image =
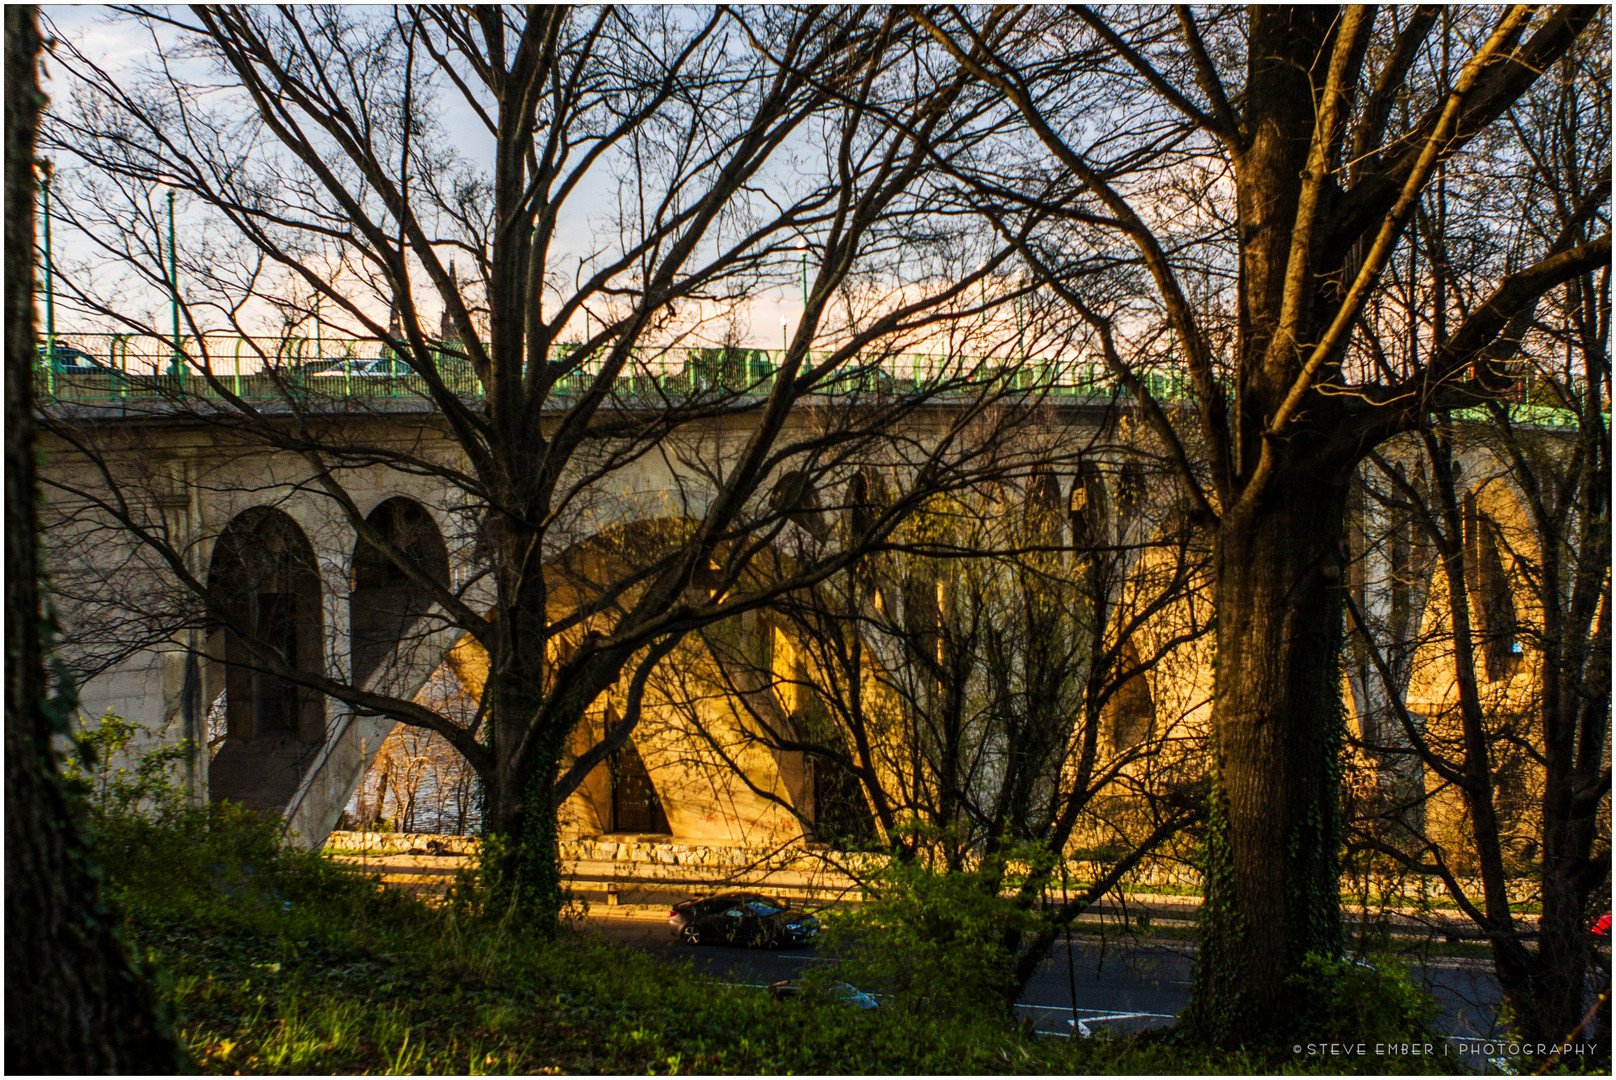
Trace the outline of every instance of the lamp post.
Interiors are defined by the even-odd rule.
[[[789,321],[785,315],[781,315],[780,322],[782,333],[782,365],[784,364],[789,347],[788,333]]]
[[[1024,334],[1023,299],[1021,291],[1025,286],[1026,281],[1025,276],[1019,276],[1017,282],[1016,305],[1015,303],[1018,340],[1018,349],[1023,365],[1026,359],[1026,350]]]
[[[798,249],[800,253],[801,295],[803,314],[802,318],[806,321],[809,296],[808,279],[808,260],[809,248],[805,246]],[[785,336],[786,318],[782,315],[782,322],[783,340]],[[784,363],[785,357],[783,352],[782,363]]]
[[[53,172],[52,163],[47,159],[40,159],[36,164],[41,174],[40,181],[42,204],[45,304],[46,310],[46,358],[47,370],[55,362],[54,297],[50,205],[50,188]]]
[[[177,262],[175,232],[175,192],[173,186],[165,180],[159,182],[159,189],[165,194],[166,202],[168,233],[166,279],[170,291],[171,309],[172,353],[169,374],[184,377],[184,364],[181,346],[179,305],[177,282]]]

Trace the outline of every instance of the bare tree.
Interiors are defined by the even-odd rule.
[[[349,828],[371,828],[384,821],[395,832],[464,835],[479,829],[481,796],[475,772],[443,737],[430,730],[401,724],[387,737],[354,797]],[[439,669],[417,700],[461,725],[470,725],[477,703],[468,695],[448,665]]]
[[[1099,877],[1030,933],[1012,932],[1006,942],[1012,999],[1048,953],[1054,935],[1202,814],[1204,744],[1196,719],[1205,707],[1204,596],[1205,553],[1176,500],[1159,501],[1163,464],[1116,442],[1115,403],[1092,402],[1088,443],[1071,448],[1072,421],[1018,433],[1041,453],[980,477],[972,489],[933,498],[858,565],[811,588],[782,595],[758,615],[758,632],[718,623],[699,634],[706,662],[687,661],[663,676],[661,693],[685,704],[685,736],[696,740],[695,761],[716,761],[745,776],[744,759],[760,748],[791,766],[798,791],[753,785],[753,792],[795,814],[815,839],[846,849],[873,848],[947,872],[981,870],[980,885],[995,896],[1006,883],[1007,862],[1035,847],[1054,854],[1017,881],[1016,903],[1031,909],[1058,877],[1054,869],[1073,845],[1110,851]],[[809,520],[799,540],[808,547],[863,528],[898,487],[873,462],[854,475],[830,516]],[[703,704],[717,697],[743,710],[740,726],[704,724]],[[1050,453],[1051,435],[1067,447]]]
[[[1363,529],[1365,561],[1399,577],[1422,576],[1407,559],[1376,557],[1371,541],[1388,531],[1434,575],[1429,603],[1372,604],[1374,592],[1360,587],[1351,611],[1364,657],[1360,697],[1375,704],[1364,734],[1368,750],[1405,776],[1429,775],[1429,782],[1394,784],[1356,826],[1357,844],[1404,867],[1434,875],[1492,948],[1494,966],[1522,1035],[1535,1044],[1555,1045],[1582,1022],[1592,903],[1609,896],[1609,846],[1600,842],[1609,805],[1609,433],[1609,266],[1573,277],[1541,303],[1521,337],[1515,405],[1493,399],[1464,412],[1446,413],[1366,465],[1366,489],[1382,527]],[[1511,115],[1532,164],[1532,180],[1559,194],[1522,210],[1520,236],[1542,243],[1595,227],[1579,213],[1579,194],[1608,181],[1610,127],[1606,94],[1608,56],[1588,41],[1564,57]],[[1457,267],[1476,249],[1453,227],[1414,246],[1433,277],[1461,298],[1467,283]],[[1466,204],[1449,195],[1437,202],[1437,211],[1457,219]],[[1462,808],[1462,829],[1443,810],[1444,792]],[[1542,904],[1535,929],[1522,913],[1529,903]]]
[[[828,577],[857,558],[856,546],[829,552],[755,593],[738,586],[796,508],[772,495],[782,474],[829,475],[918,410],[931,408],[933,436],[915,456],[912,486],[863,538],[877,541],[932,490],[954,484],[980,448],[968,433],[983,401],[1005,394],[1015,375],[953,359],[899,385],[879,373],[885,355],[979,314],[1010,245],[984,245],[947,186],[929,182],[937,166],[972,151],[1002,119],[952,60],[926,53],[907,15],[883,10],[413,9],[196,9],[188,15],[137,9],[129,28],[151,32],[153,60],[139,76],[107,71],[69,47],[61,56],[75,105],[51,117],[49,142],[82,185],[61,203],[63,220],[152,285],[173,285],[175,261],[135,230],[100,227],[130,209],[157,226],[150,184],[166,177],[195,225],[184,268],[190,295],[176,299],[190,343],[168,375],[147,377],[167,421],[194,419],[233,453],[272,451],[289,464],[264,487],[327,498],[385,587],[403,589],[411,634],[436,645],[469,634],[488,672],[474,722],[461,726],[355,667],[321,666],[313,638],[275,640],[233,577],[211,581],[198,552],[129,477],[130,430],[53,413],[52,431],[94,469],[56,487],[88,520],[109,521],[193,599],[189,626],[222,629],[230,669],[283,697],[301,739],[324,694],[350,710],[435,730],[477,769],[487,801],[486,829],[509,840],[504,879],[544,926],[557,906],[556,809],[583,777],[629,738],[638,709],[576,755],[568,742],[590,702],[620,681],[636,687],[687,632]],[[363,409],[286,359],[284,343],[309,325],[383,343],[379,363],[427,408],[414,444],[354,421]],[[450,580],[441,548],[403,544],[400,527],[362,513],[353,479],[376,466],[440,485],[478,555],[467,581]],[[789,346],[766,368],[706,330],[802,272],[806,302]],[[314,558],[269,514],[228,540],[240,581],[298,600]],[[242,378],[207,346],[213,327],[245,333],[266,309],[283,328]],[[634,470],[660,458],[682,481],[662,507],[631,506]],[[66,282],[82,306],[151,333],[93,274]],[[835,421],[802,436],[791,419],[816,401]],[[605,193],[608,208],[587,240],[575,234]],[[208,92],[174,65],[187,56],[207,72]]]
[[[1609,845],[1600,841],[1609,800],[1607,569],[1603,445],[1590,447],[1580,426],[1559,430],[1505,422],[1500,429],[1460,419],[1377,453],[1370,485],[1382,519],[1430,554],[1431,596],[1414,617],[1418,632],[1398,638],[1387,635],[1371,579],[1348,604],[1375,709],[1362,715],[1355,743],[1375,766],[1379,782],[1348,823],[1349,849],[1389,861],[1393,871],[1431,876],[1492,948],[1494,966],[1520,1036],[1534,1045],[1560,1044],[1582,1022],[1592,941],[1587,925],[1609,896]]]
[[[986,210],[1016,234],[1015,199],[1051,221],[1020,245],[1029,263],[1093,328],[1098,345],[1180,464],[1180,481],[1213,539],[1218,653],[1206,894],[1193,1016],[1213,1039],[1238,1042],[1284,1026],[1286,981],[1308,953],[1340,951],[1338,781],[1343,544],[1350,475],[1365,452],[1457,395],[1476,401],[1508,390],[1518,321],[1549,290],[1609,260],[1609,233],[1554,236],[1514,261],[1473,265],[1469,306],[1438,298],[1445,319],[1421,327],[1422,349],[1390,363],[1374,350],[1373,305],[1440,175],[1450,181],[1496,156],[1521,153],[1502,117],[1559,58],[1604,22],[1592,8],[1470,10],[1273,6],[1199,14],[1188,8],[969,13],[952,9],[924,16],[934,36],[984,83],[1001,91],[1024,120],[1028,151],[978,169]],[[1143,376],[1167,368],[1183,372],[1194,407],[1165,409]],[[1606,204],[1605,190],[1585,192],[1575,212],[1584,221]],[[1125,271],[1096,278],[1092,272],[1105,259]]]
[[[1583,1023],[1593,907],[1609,908],[1609,709],[1609,267],[1572,276],[1524,318],[1509,402],[1490,398],[1467,410],[1438,412],[1427,425],[1373,455],[1367,464],[1359,548],[1366,568],[1348,593],[1360,668],[1354,677],[1365,750],[1393,778],[1353,827],[1353,845],[1406,869],[1434,876],[1487,943],[1520,1034],[1533,1045],[1555,1045]],[[1495,161],[1496,183],[1483,192],[1437,185],[1430,225],[1411,246],[1405,276],[1424,275],[1464,307],[1476,302],[1465,267],[1483,252],[1586,239],[1600,224],[1586,209],[1587,195],[1609,185],[1608,53],[1596,37],[1568,52],[1507,116],[1524,153]],[[1502,242],[1473,209],[1501,202],[1515,224]],[[1423,314],[1395,295],[1386,305],[1386,324],[1410,328]],[[1529,904],[1542,905],[1535,927],[1524,914]],[[1390,351],[1413,337],[1385,334]],[[1536,188],[1550,194],[1542,199],[1520,198]]]

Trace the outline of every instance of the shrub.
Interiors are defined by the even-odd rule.
[[[1375,1045],[1439,1042],[1429,1028],[1437,1012],[1435,1002],[1410,980],[1406,967],[1387,957],[1361,961],[1316,955],[1306,956],[1301,972],[1289,980],[1297,992],[1292,997],[1304,1009],[1294,1030],[1305,1032],[1312,1041]]]
[[[1007,1014],[1014,997],[1011,954],[1005,945],[1009,934],[1033,930],[1039,917],[1001,893],[1018,885],[1031,865],[1039,865],[1037,853],[1018,852],[1012,856],[1010,874],[979,870],[937,870],[913,861],[890,860],[866,882],[867,901],[857,909],[828,915],[824,949],[841,959],[841,970],[835,977],[884,995],[883,1007],[945,1017]]]
[[[379,884],[285,842],[281,820],[232,803],[196,804],[190,799],[176,777],[176,768],[190,753],[189,743],[163,744],[133,758],[128,751],[138,738],[155,739],[151,729],[109,713],[74,737],[77,759],[64,763],[64,774],[81,795],[89,833],[104,866],[109,899],[127,911],[137,926],[179,918],[207,925],[224,934],[262,926],[271,913],[289,926],[318,919],[351,918],[370,906],[396,910],[403,895],[383,894]]]
[[[62,771],[70,786],[80,795],[87,810],[95,817],[128,815],[140,811],[159,816],[185,803],[184,791],[175,781],[175,773],[191,755],[191,742],[168,743],[156,730],[108,712],[93,724],[76,732],[72,738],[74,753],[63,762]],[[144,737],[153,746],[131,762],[129,749],[138,737]]]
[[[162,983],[195,1058],[205,1072],[640,1073],[644,1072],[881,1074],[1250,1072],[1263,1062],[1256,1056],[1218,1054],[1166,1040],[1032,1040],[1007,1015],[1008,960],[1001,938],[1036,917],[1002,898],[982,872],[935,873],[915,864],[892,864],[871,881],[875,897],[860,914],[832,920],[832,937],[850,957],[845,969],[818,977],[887,992],[880,1009],[857,1011],[829,992],[777,1002],[765,991],[696,977],[683,965],[567,931],[549,941],[525,929],[474,874],[462,879],[451,902],[438,909],[284,842],[278,822],[231,805],[191,806],[154,765],[111,771],[109,751],[82,778],[109,869],[109,891],[129,915],[131,936],[171,972]],[[1392,1031],[1406,1012],[1389,992],[1410,988],[1346,971],[1319,973],[1348,978],[1336,1005],[1360,1027]],[[122,752],[132,728],[116,720],[96,729],[97,747]],[[1001,882],[1012,888],[1042,864],[1035,857]],[[1288,1060],[1288,1069],[1317,1070],[1334,1062]]]

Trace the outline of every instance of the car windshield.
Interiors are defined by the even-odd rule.
[[[96,360],[91,356],[73,347],[59,345],[50,355],[58,366],[82,366],[87,367],[98,366]],[[42,345],[38,351],[42,358],[47,355],[47,351]]]
[[[770,901],[760,898],[748,900],[747,907],[755,914],[761,916],[769,916],[777,913],[785,909]]]

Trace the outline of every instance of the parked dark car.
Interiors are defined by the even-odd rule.
[[[668,918],[671,931],[689,944],[724,943],[774,948],[811,942],[820,932],[820,923],[816,916],[792,908],[760,894],[747,892],[731,892],[704,898],[693,898],[673,907]]]

